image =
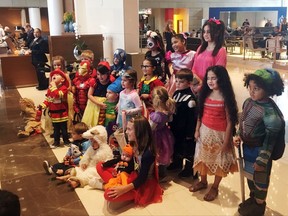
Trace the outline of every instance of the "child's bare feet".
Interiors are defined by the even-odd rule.
[[[74,189],[80,186],[80,182],[75,180],[69,179],[67,181],[70,186]]]

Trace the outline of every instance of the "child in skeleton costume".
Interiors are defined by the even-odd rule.
[[[285,122],[281,112],[275,103],[270,97],[277,95],[277,96],[281,95],[284,90],[284,84],[278,72],[271,69],[260,69],[251,74],[247,74],[245,77],[244,84],[249,90],[250,98],[246,99],[243,105],[243,111],[240,120],[240,126],[239,135],[241,136],[234,137],[234,144],[239,144],[242,139],[243,144],[244,170],[251,174],[251,178],[247,179],[250,192],[250,197],[239,205],[238,212],[242,215],[264,215],[266,206],[266,200],[269,184],[272,165],[273,151],[276,145],[280,145],[276,138],[280,136],[280,131],[285,130]]]

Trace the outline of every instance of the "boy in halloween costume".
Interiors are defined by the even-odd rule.
[[[88,92],[90,85],[91,78],[90,61],[86,60],[82,60],[79,66],[78,74],[77,75],[73,80],[72,93],[73,91],[74,97],[74,104],[73,106],[75,113],[80,115],[80,118],[82,118],[85,109],[87,104],[88,98]]]
[[[56,148],[60,146],[60,133],[62,133],[64,144],[69,144],[70,143],[68,134],[67,130],[68,114],[68,105],[67,98],[69,83],[65,74],[61,70],[57,69],[50,73],[51,82],[50,82],[48,90],[46,96],[45,101],[40,105],[44,110],[47,106],[49,109],[49,114],[51,118],[54,131],[54,143],[49,147]]]

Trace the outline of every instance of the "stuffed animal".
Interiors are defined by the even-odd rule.
[[[29,136],[34,133],[38,134],[41,133],[42,133],[41,125],[41,121],[37,121],[35,120],[36,114],[36,108],[34,103],[33,100],[26,98],[25,98],[19,100],[19,103],[21,111],[20,115],[21,115],[26,125],[25,124],[24,130],[19,130],[18,134],[16,135],[20,138],[28,137]]]
[[[74,159],[77,158],[82,155],[82,153],[79,147],[80,146],[74,145],[76,144],[71,144],[68,150],[68,154],[64,157],[64,164],[67,165],[75,165],[74,163]]]

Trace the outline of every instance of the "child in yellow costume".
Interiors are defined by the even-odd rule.
[[[113,174],[114,178],[111,178],[108,183],[104,185],[104,189],[107,189],[115,186],[122,185],[127,185],[129,176],[134,170],[134,169],[133,148],[128,144],[123,147],[121,157],[120,157],[107,161],[101,165],[104,167],[110,167],[116,164],[115,169],[114,167],[115,171]]]

